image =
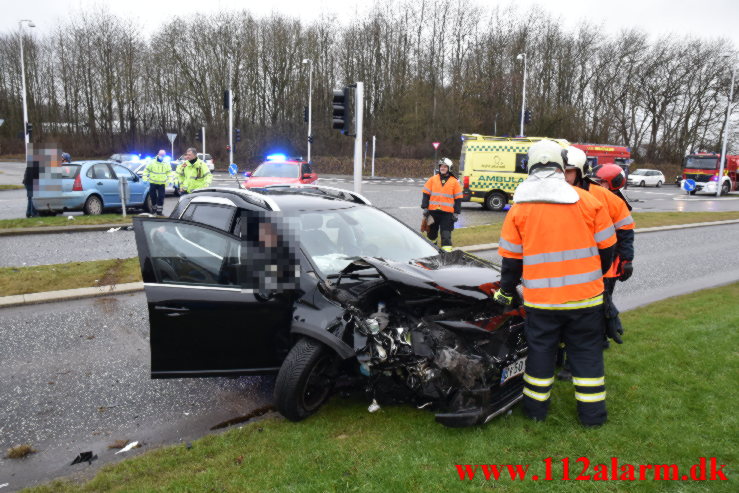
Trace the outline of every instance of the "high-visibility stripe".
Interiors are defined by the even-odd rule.
[[[544,379],[533,377],[525,373],[523,377],[524,381],[532,385],[543,387],[551,386],[554,382],[554,377]]]
[[[600,279],[603,275],[600,267],[596,270],[580,274],[569,275],[565,276],[534,279],[523,279],[523,284],[525,288],[532,289],[556,288],[578,284],[582,284]]]
[[[595,402],[604,401],[606,397],[606,391],[592,394],[586,394],[575,392],[575,396],[576,400],[583,402]],[[525,393],[526,388],[523,392]]]
[[[576,377],[572,376],[572,383],[577,386],[592,387],[602,386],[605,385],[605,381],[604,377],[591,378],[581,377]]]
[[[428,188],[424,186],[423,189],[424,192],[430,194],[431,192],[432,191]]]
[[[430,201],[429,204],[432,205],[439,205],[444,206],[453,207],[454,204],[451,202],[446,202]]]
[[[457,193],[459,194],[455,194],[454,197],[455,199],[459,198],[463,198],[463,193]]]
[[[524,255],[523,260],[523,265],[533,265],[551,262],[560,262],[570,260],[583,259],[595,256],[599,254],[597,247],[587,247],[578,249],[568,250],[530,255]]]
[[[513,243],[505,239],[501,238],[500,240],[499,238],[499,246],[514,253],[522,253],[523,251],[523,247],[522,245]]]
[[[577,309],[590,307],[599,305],[603,303],[603,295],[599,295],[589,299],[559,304],[555,304],[533,303],[524,301],[524,305],[533,308],[547,309],[560,310]],[[561,347],[565,347],[563,343]]]
[[[594,236],[595,241],[598,242],[604,241],[610,238],[611,236],[615,234],[615,230],[612,224],[599,232],[597,232]]]
[[[437,192],[431,192],[432,197],[435,196],[439,196],[447,198],[454,198],[452,194],[448,194]]]
[[[523,394],[533,399],[543,402],[548,400],[550,396],[551,392],[541,393],[533,391],[525,387],[524,386],[523,393]]]
[[[633,217],[630,215],[625,218],[615,223],[614,224],[613,226],[617,229],[621,227],[626,225],[633,224],[634,222]]]

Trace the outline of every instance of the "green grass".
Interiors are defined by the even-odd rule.
[[[657,303],[624,315],[625,343],[606,351],[609,422],[603,427],[588,430],[577,423],[572,384],[560,382],[555,383],[549,419],[542,423],[530,422],[516,408],[510,416],[497,418],[486,426],[451,430],[435,423],[432,413],[406,406],[387,406],[373,415],[366,411],[367,399],[334,397],[318,414],[298,424],[272,417],[196,441],[190,450],[181,445],[161,448],[117,464],[105,466],[94,479],[82,485],[60,481],[36,488],[33,492],[186,491],[260,492],[265,491],[374,491],[378,492],[495,491],[624,491],[632,487],[639,491],[736,491],[738,421],[737,402],[739,304],[726,301],[739,299],[739,283]],[[561,458],[570,457],[572,479],[581,471],[575,459],[585,456],[594,464],[608,463],[616,456],[621,464],[678,464],[681,474],[701,457],[717,457],[730,481],[689,483],[648,480],[637,484],[615,481],[513,481],[508,476],[497,481],[459,480],[454,464],[530,464],[529,475],[544,473],[543,459],[554,458],[554,479],[561,478]]]
[[[131,224],[131,214],[127,215],[125,218],[120,214],[102,214],[100,215],[77,215],[71,220],[66,216],[62,215],[46,217],[23,218],[13,219],[4,219],[0,220],[0,229],[22,228],[52,226],[73,226],[86,225],[107,224],[111,223],[120,224]]]
[[[0,296],[4,296],[87,287],[93,287],[127,283],[141,280],[140,268],[138,258],[129,258],[47,265],[15,268],[11,267],[0,268]]]
[[[642,228],[660,226],[678,225],[705,222],[739,219],[739,211],[726,211],[722,212],[638,212],[632,214],[637,228]],[[500,214],[490,216],[494,222],[488,225],[467,227],[453,230],[453,244],[458,247],[472,245],[498,242],[504,216]]]
[[[0,191],[3,190],[13,190],[24,189],[24,185],[10,184],[0,184]]]

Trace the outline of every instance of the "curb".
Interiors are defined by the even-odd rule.
[[[137,292],[143,290],[143,281],[118,285],[93,287],[25,294],[0,297],[0,308],[24,305],[103,296]],[[635,229],[635,233],[644,233],[720,225],[735,224],[739,223],[739,219],[733,220],[656,227]],[[498,249],[499,243],[489,243],[461,247],[459,249],[469,253]]]
[[[135,282],[116,285],[83,288],[55,291],[41,292],[10,296],[0,297],[0,308],[23,305],[43,303],[94,297],[122,294],[135,292],[143,290],[143,282]]]
[[[0,236],[17,236],[22,235],[45,234],[72,233],[83,232],[106,231],[111,228],[132,226],[132,223],[111,223],[107,224],[84,225],[76,226],[56,226],[21,228],[0,229]]]

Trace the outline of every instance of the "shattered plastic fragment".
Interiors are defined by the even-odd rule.
[[[70,465],[73,465],[85,462],[88,462],[89,465],[91,465],[92,461],[97,460],[98,456],[94,455],[92,451],[86,451],[88,452],[83,452],[78,455],[73,461]]]
[[[373,413],[381,409],[380,405],[377,403],[376,399],[373,399],[373,400],[369,407],[368,406],[368,411],[371,413]]]
[[[108,233],[120,231],[119,230],[122,228],[118,227],[116,228],[111,228],[108,230],[107,231]]]
[[[124,453],[131,450],[131,449],[136,448],[139,444],[138,440],[130,443],[114,454],[117,454]]]

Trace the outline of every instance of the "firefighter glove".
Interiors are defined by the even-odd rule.
[[[632,275],[633,271],[633,265],[631,261],[621,261],[619,265],[618,272],[620,281],[625,281],[629,279]]]
[[[454,215],[453,213],[453,221],[456,223],[458,221],[459,215],[455,213]]]
[[[493,301],[503,306],[510,306],[513,301],[513,296],[506,293],[501,289],[500,289],[494,293],[493,297]]]
[[[424,217],[428,217],[430,213],[430,211],[426,208],[424,208],[423,211],[423,215]]]

